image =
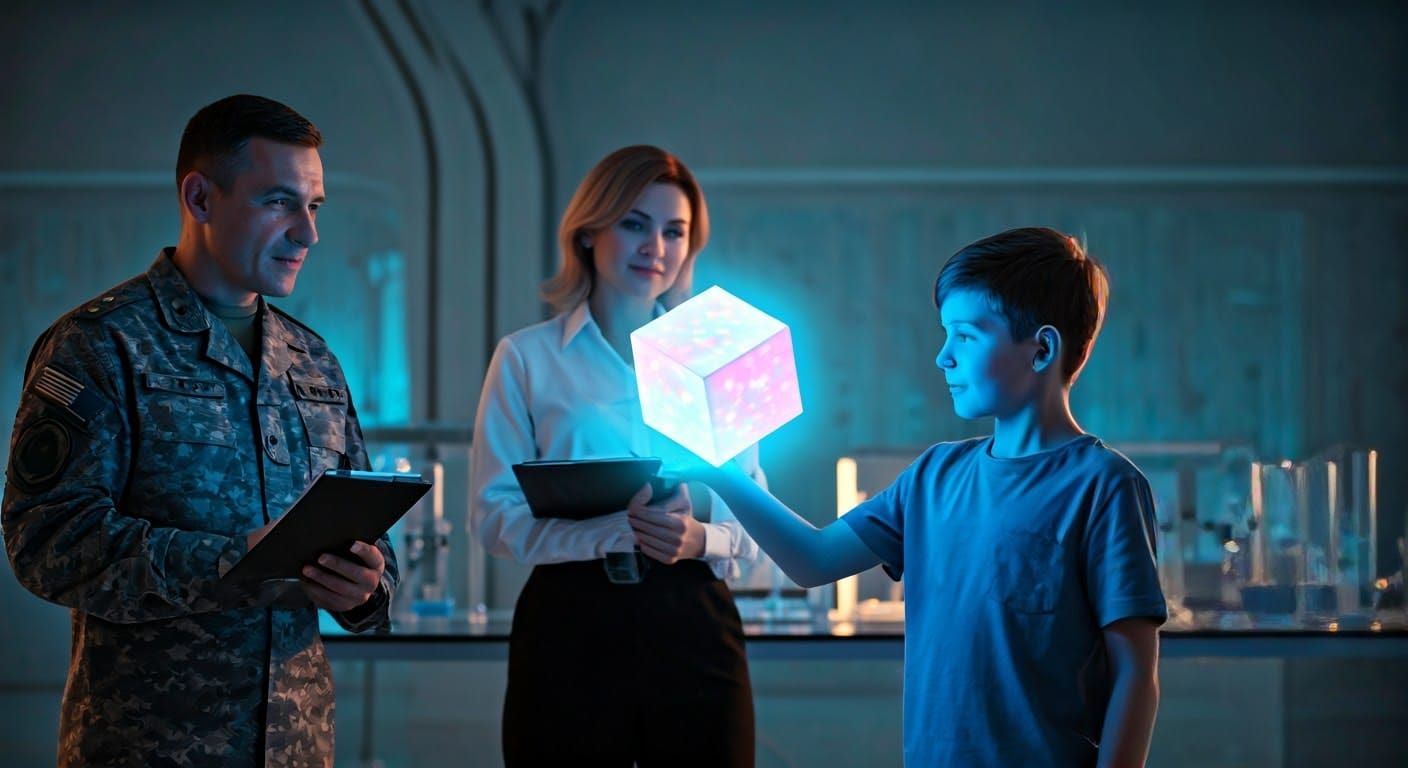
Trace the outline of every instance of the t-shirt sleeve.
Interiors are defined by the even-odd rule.
[[[916,482],[916,476],[924,465],[930,452],[926,453],[904,470],[898,478],[882,492],[864,501],[840,518],[851,528],[868,548],[879,558],[887,574],[896,581],[902,578],[904,567],[904,512],[910,501]]]
[[[1153,618],[1161,624],[1167,619],[1166,602],[1160,586],[1155,556],[1156,526],[1152,493],[1146,479],[1136,470],[1113,481],[1110,491],[1094,510],[1087,529],[1084,556],[1087,593],[1098,623],[1102,628],[1121,619],[1139,617]]]

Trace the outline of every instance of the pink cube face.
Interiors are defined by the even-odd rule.
[[[801,413],[802,409],[790,332],[786,325],[714,286],[631,334],[638,387],[645,423],[717,467]]]
[[[719,369],[706,379],[710,416],[717,460],[704,457],[717,465],[727,460],[780,427],[802,412],[790,331],[785,325],[766,341]]]

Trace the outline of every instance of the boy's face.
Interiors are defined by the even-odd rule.
[[[946,296],[939,311],[939,320],[946,337],[935,362],[945,376],[956,414],[963,418],[1006,417],[1030,403],[1037,394],[1037,375],[1033,367],[1038,348],[1035,339],[1014,341],[1008,323],[985,293],[961,288]]]

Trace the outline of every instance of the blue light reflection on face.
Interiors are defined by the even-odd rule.
[[[939,321],[945,332],[943,344],[935,360],[946,381],[956,414],[963,418],[1003,417],[1026,405],[1032,396],[1034,378],[1030,345],[1013,339],[1007,322],[986,293],[972,290],[954,290],[945,297],[939,313]]]

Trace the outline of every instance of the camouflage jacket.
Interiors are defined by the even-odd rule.
[[[11,442],[3,509],[3,531],[7,555],[20,582],[35,595],[71,608],[72,650],[60,722],[59,765],[159,765],[282,766],[331,765],[333,754],[333,687],[314,608],[297,586],[261,596],[232,596],[216,582],[246,551],[245,533],[284,513],[316,475],[328,468],[367,468],[365,446],[343,372],[323,340],[287,315],[264,305],[259,371],[163,252],[149,270],[63,316],[40,337],[32,352]],[[398,571],[386,538],[377,542],[388,562],[381,586],[368,604],[335,618],[351,631],[385,626]]]

